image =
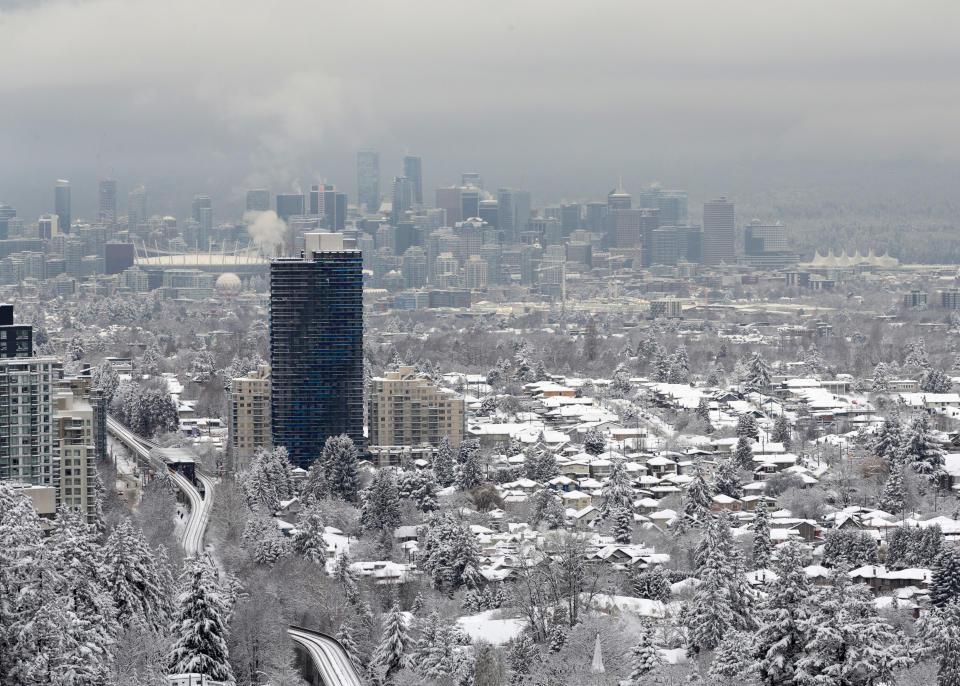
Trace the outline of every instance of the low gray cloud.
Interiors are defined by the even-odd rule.
[[[400,171],[400,157],[408,150],[423,155],[427,188],[456,180],[461,169],[477,169],[494,184],[528,186],[546,200],[597,194],[619,174],[634,183],[660,177],[668,186],[703,182],[697,174],[720,174],[729,165],[799,161],[829,165],[895,160],[937,164],[960,159],[960,141],[953,131],[960,106],[957,3],[934,0],[905,4],[869,1],[785,3],[746,2],[490,1],[481,4],[430,0],[409,3],[222,0],[89,0],[82,2],[7,3],[0,6],[0,140],[0,198],[38,212],[46,210],[54,179],[66,175],[75,180],[78,211],[92,211],[96,175],[115,174],[125,187],[146,183],[155,212],[181,211],[194,192],[212,193],[220,207],[239,207],[244,187],[266,185],[284,192],[296,181],[326,179],[353,193],[355,151],[363,146],[380,149],[384,181]]]

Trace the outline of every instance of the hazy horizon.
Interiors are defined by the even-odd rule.
[[[0,2],[0,146],[8,163],[0,166],[0,198],[29,220],[52,208],[53,185],[59,177],[72,179],[74,216],[94,216],[98,176],[116,176],[122,212],[127,191],[141,182],[148,187],[151,213],[183,215],[196,192],[214,196],[217,218],[238,216],[245,189],[264,185],[277,193],[325,179],[355,198],[355,153],[362,148],[380,151],[383,195],[407,152],[423,156],[425,200],[432,201],[434,187],[456,182],[461,171],[478,170],[490,186],[526,187],[539,204],[600,198],[620,177],[633,192],[651,181],[690,190],[691,216],[700,202],[719,193],[742,199],[747,208],[772,187],[916,194],[917,203],[950,202],[960,149],[953,131],[960,95],[956,83],[960,52],[955,40],[960,10],[950,2],[926,2],[906,13],[894,3],[808,3],[798,6],[695,2],[668,5],[607,2],[568,6],[544,2],[494,2],[466,16],[459,6],[429,0],[415,8],[371,1],[329,6],[297,1],[275,8],[256,3],[89,0],[77,2]]]

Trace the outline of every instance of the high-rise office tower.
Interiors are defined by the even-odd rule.
[[[498,209],[498,219],[499,225],[503,232],[506,243],[516,242],[517,236],[514,195],[512,190],[504,188],[500,188],[497,195]]]
[[[404,176],[411,181],[413,188],[413,203],[419,206],[423,204],[422,167],[422,160],[420,156],[406,155],[403,160]]]
[[[610,209],[631,209],[632,205],[632,196],[621,187],[616,188],[608,193],[608,205]]]
[[[279,218],[286,222],[293,216],[299,216],[304,214],[304,197],[302,193],[293,193],[289,194],[276,194],[276,212]]]
[[[115,179],[106,178],[99,181],[99,218],[100,222],[106,225],[115,225],[117,221],[117,183]]]
[[[515,230],[518,235],[529,227],[531,216],[531,196],[529,191],[517,190],[513,194],[514,204]]]
[[[566,204],[561,205],[561,229],[563,236],[568,236],[574,231],[580,229],[582,218],[582,208],[580,204],[576,203]]]
[[[69,180],[62,179],[58,179],[55,188],[55,213],[58,218],[59,233],[66,234],[70,233],[71,217],[71,188]]]
[[[705,202],[703,208],[703,263],[707,265],[716,265],[722,262],[730,263],[734,262],[736,257],[735,246],[735,219],[734,204],[728,201],[724,195],[712,201]]]
[[[483,184],[481,176],[479,172],[463,172],[461,178],[461,186],[479,189],[483,190]]]
[[[49,240],[59,233],[59,223],[57,215],[44,214],[39,217],[38,222],[38,228],[39,238],[42,240]]]
[[[128,193],[128,223],[130,227],[135,227],[147,221],[147,195],[145,187],[141,184]]]
[[[212,209],[212,199],[206,195],[195,195],[192,202],[192,216],[195,221],[200,222],[200,209],[205,208]]]
[[[304,237],[305,250],[302,258],[277,258],[271,264],[270,354],[271,370],[271,423],[274,444],[286,447],[294,464],[306,469],[319,456],[327,437],[347,433],[360,449],[364,448],[363,423],[363,351],[362,255],[353,242],[341,234],[307,233]]]
[[[307,213],[312,216],[322,216],[324,213],[324,198],[323,193],[328,188],[326,184],[313,184],[310,189],[308,199]],[[330,190],[335,187],[329,186]]]
[[[267,189],[252,189],[247,191],[246,196],[246,211],[266,211],[270,210],[270,191]]]
[[[411,209],[413,202],[413,184],[409,178],[403,176],[399,177],[394,177],[392,187],[392,221],[396,224],[403,214]]]
[[[461,201],[461,187],[446,187],[436,189],[436,207],[445,210],[446,214],[446,226],[453,226],[458,222],[463,220]]]
[[[478,187],[466,187],[461,189],[460,200],[461,198],[461,215],[464,221],[470,219],[479,217],[480,191]]]
[[[358,204],[361,208],[365,206],[368,213],[375,213],[379,211],[380,205],[380,177],[379,154],[374,151],[360,151],[357,155],[357,174]]]
[[[16,218],[16,210],[12,207],[4,203],[0,202],[0,240],[5,240],[10,237],[9,234],[9,224],[11,220]]]
[[[498,200],[480,200],[478,210],[478,217],[484,222],[494,229],[500,229],[499,208]]]
[[[662,190],[659,195],[657,207],[660,211],[661,226],[686,226],[688,219],[688,205],[687,192],[683,190]]]
[[[341,231],[345,228],[345,224],[347,208],[347,197],[345,193],[336,191],[332,185],[326,185],[322,195],[322,224],[332,231]]]

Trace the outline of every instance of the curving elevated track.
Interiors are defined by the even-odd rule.
[[[181,535],[181,543],[186,556],[194,556],[203,550],[203,538],[212,508],[215,484],[211,477],[198,471],[195,478],[205,487],[203,496],[189,479],[180,472],[168,468],[167,464],[153,456],[152,449],[159,447],[154,443],[137,435],[117,420],[108,416],[107,421],[107,429],[111,434],[159,472],[167,472],[190,505],[190,512]]]
[[[306,677],[311,686],[364,686],[354,666],[342,645],[335,638],[323,633],[306,629],[301,627],[291,626],[288,630],[288,635],[309,658],[313,665],[313,669],[306,668]]]

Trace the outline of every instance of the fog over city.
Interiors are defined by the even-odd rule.
[[[936,187],[960,154],[955,114],[960,101],[960,9],[955,2],[924,2],[907,12],[900,3],[615,2],[496,1],[466,6],[457,2],[283,2],[86,0],[0,3],[0,150],[0,195],[33,214],[47,210],[45,188],[57,175],[72,179],[78,215],[93,215],[96,177],[110,175],[121,179],[121,192],[145,182],[157,212],[182,210],[193,193],[203,191],[242,213],[242,189],[263,184],[282,190],[326,179],[352,190],[355,149],[379,149],[385,165],[410,150],[425,157],[425,184],[430,189],[470,167],[501,185],[528,187],[545,202],[582,199],[609,190],[621,174],[629,188],[658,179],[702,199],[722,191],[750,199],[776,182],[799,187],[857,187],[850,177],[878,176],[886,193],[885,169],[907,170],[900,187]]]

